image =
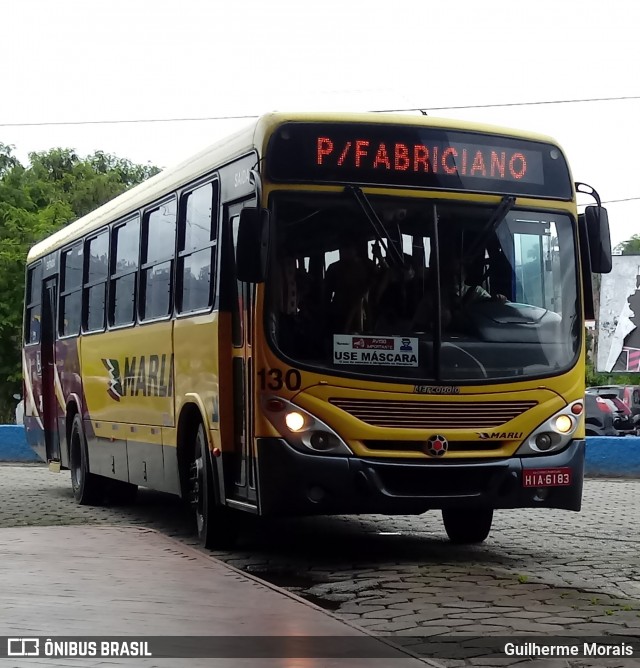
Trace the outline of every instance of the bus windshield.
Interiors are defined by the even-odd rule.
[[[346,191],[342,194],[274,193],[271,202],[275,236],[267,284],[267,326],[272,347],[297,366],[317,369],[324,374],[361,376],[412,383],[509,380],[561,373],[574,363],[579,349],[580,331],[573,220],[566,213],[481,205],[472,202],[401,197],[372,197],[361,200]]]

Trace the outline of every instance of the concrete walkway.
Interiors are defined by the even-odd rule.
[[[198,639],[189,641],[189,636],[215,636],[227,646],[226,658],[158,658],[157,652],[153,658],[46,658],[41,650],[40,658],[2,658],[2,664],[23,668],[30,666],[102,666],[109,665],[215,667],[247,666],[328,667],[360,668],[366,666],[409,668],[440,663],[415,659],[301,599],[251,577],[211,557],[152,530],[129,527],[78,527],[5,528],[0,530],[0,635],[89,641],[78,636],[125,637],[129,640],[150,640],[150,648],[159,647],[158,637],[175,637],[179,644],[197,651]],[[289,648],[294,641],[302,654],[327,653],[327,648],[340,646],[349,649],[353,641],[352,658],[320,657],[299,658]],[[298,636],[295,640],[274,641],[275,649],[265,646],[265,637]],[[279,641],[289,658],[278,657]],[[6,657],[7,647],[1,647],[0,656]],[[320,642],[312,636],[329,636]]]

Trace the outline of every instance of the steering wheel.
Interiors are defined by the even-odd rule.
[[[482,378],[488,378],[488,374],[483,364],[472,354],[468,351],[457,345],[449,342],[443,342],[441,348],[444,359],[444,351],[455,351],[463,356],[467,360],[471,360]],[[442,358],[441,365],[446,374],[447,366],[456,366],[454,365],[448,365],[446,361]]]

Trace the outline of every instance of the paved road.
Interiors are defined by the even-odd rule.
[[[559,511],[504,511],[496,514],[492,536],[481,546],[459,547],[448,544],[437,512],[415,517],[364,516],[273,521],[247,527],[236,550],[214,553],[218,558],[301,595],[374,632],[435,636],[452,632],[509,636],[531,632],[542,636],[640,634],[640,481],[588,480],[582,513]],[[72,501],[68,472],[57,475],[40,466],[1,466],[0,471],[0,526],[83,524],[124,524],[149,526],[193,545],[191,516],[177,499],[143,490],[136,505],[128,507],[92,508],[76,506]],[[606,666],[630,665],[628,659],[610,661]]]

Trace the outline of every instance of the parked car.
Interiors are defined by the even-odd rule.
[[[637,433],[638,425],[638,419],[631,414],[631,410],[614,393],[602,394],[588,391],[585,395],[586,431],[586,436],[617,436]]]
[[[626,405],[634,416],[640,415],[640,386],[626,385],[607,385],[603,386],[596,386],[587,388],[587,392],[596,394],[602,396],[614,395]]]

